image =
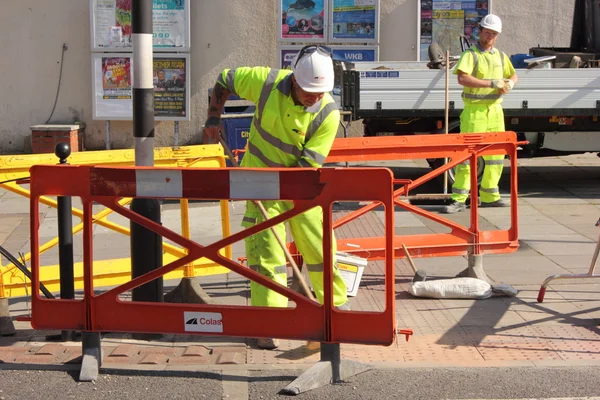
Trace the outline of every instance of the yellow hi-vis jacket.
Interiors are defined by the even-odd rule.
[[[241,67],[236,69],[226,69],[219,75],[218,82],[231,92],[256,104],[256,108],[252,122],[244,156],[241,165],[245,167],[320,167],[325,161],[336,135],[340,117],[338,108],[330,94],[326,93],[321,100],[309,108],[295,104],[292,95],[292,71],[273,69],[266,67]]]
[[[479,79],[491,80],[508,78],[515,74],[515,69],[506,54],[494,48],[489,51],[483,51],[477,44],[463,52],[453,72],[456,76],[459,71],[473,76]],[[465,105],[481,105],[500,104],[502,101],[502,96],[498,93],[498,89],[490,88],[475,88],[463,87],[462,97]]]

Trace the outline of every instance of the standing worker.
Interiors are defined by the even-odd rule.
[[[336,136],[340,115],[337,106],[329,93],[334,87],[334,72],[331,51],[325,47],[310,45],[301,49],[292,66],[292,70],[281,70],[264,67],[242,67],[235,69],[225,69],[219,76],[213,90],[204,131],[204,140],[217,141],[221,125],[221,116],[224,104],[230,93],[253,102],[257,105],[250,128],[250,132],[241,166],[251,168],[287,168],[300,167],[319,168],[324,163]],[[289,220],[290,229],[295,242],[307,265],[308,274],[318,301],[323,304],[323,212],[321,207],[315,207]],[[270,228],[245,239],[246,253],[249,267],[283,286],[287,286],[286,257]],[[287,307],[288,298],[251,281],[251,302],[252,306]],[[334,268],[333,281],[334,305],[340,309],[349,310],[346,286],[337,268]],[[256,204],[248,200],[242,224],[246,229],[265,220]],[[273,218],[293,208],[292,201],[263,201],[269,218]],[[258,339],[258,348],[273,349],[279,345],[277,339]],[[285,224],[273,226],[281,238],[286,238]],[[332,254],[336,253],[334,237]]]
[[[499,34],[502,30],[502,23],[500,18],[492,13],[482,17],[480,24],[480,41],[464,52],[461,56],[454,70],[454,74],[458,75],[458,83],[463,86],[462,97],[465,105],[460,117],[460,131],[464,133],[505,132],[504,116],[502,106],[502,95],[509,93],[518,81],[515,70],[506,54],[493,47]],[[509,205],[500,198],[498,185],[503,169],[504,155],[483,156],[485,164],[480,190],[481,207],[505,207]],[[465,203],[469,195],[470,187],[470,167],[468,162],[456,166],[455,182],[452,187],[452,203],[444,208],[443,213],[456,213],[466,210]]]

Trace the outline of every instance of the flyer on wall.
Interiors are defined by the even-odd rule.
[[[96,50],[107,50],[131,51],[132,45],[132,37],[131,16],[132,0],[90,0],[92,9],[92,48]],[[153,48],[181,50],[189,48],[189,0],[153,0]]]
[[[102,63],[102,79],[103,99],[107,100],[114,99],[132,99],[131,74],[131,67],[130,58],[126,57],[103,57],[101,61]]]
[[[186,65],[186,58],[153,58],[153,83],[154,81],[155,116],[160,117],[186,117],[187,110]]]
[[[281,12],[281,39],[297,39],[324,40],[325,36],[324,32],[326,20],[325,9],[325,0],[280,0]]]
[[[419,60],[428,60],[428,49],[431,43],[436,42],[444,51],[449,50],[451,55],[456,56],[461,54],[461,35],[472,44],[478,40],[478,24],[481,18],[489,13],[491,0],[456,0],[452,1],[432,0],[421,0],[420,14],[419,39],[420,44]]]
[[[377,20],[378,9],[376,0],[332,0],[332,20],[331,37],[333,41],[353,41],[358,40],[362,42],[377,41]]]

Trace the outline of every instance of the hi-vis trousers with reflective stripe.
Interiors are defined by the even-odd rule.
[[[460,124],[461,134],[492,132],[505,132],[504,116],[501,104],[495,104],[493,105],[466,105],[460,116]],[[485,167],[480,185],[479,195],[483,203],[490,203],[500,199],[498,184],[502,173],[505,155],[492,155],[488,156],[483,156],[485,163]],[[470,187],[470,166],[468,160],[466,163],[457,165],[455,177],[455,181],[452,187],[452,199],[461,202],[465,202],[469,195]]]
[[[323,304],[323,224],[323,215],[321,207],[316,207],[287,221],[290,226],[292,236],[299,251],[303,256],[314,291],[319,302]],[[247,260],[250,268],[282,285],[287,286],[286,258],[283,250],[277,241],[271,229],[267,229],[245,239]],[[287,307],[288,298],[251,281],[251,302],[252,306]],[[334,268],[333,283],[334,305],[343,308],[347,307],[347,289],[338,269]],[[284,201],[264,201],[263,204],[270,219],[275,217],[293,208],[293,203]],[[246,207],[246,211],[242,224],[246,228],[264,221],[264,218],[255,204],[249,201]],[[286,237],[285,223],[273,226],[284,241]],[[336,250],[334,237],[332,253],[335,255]]]

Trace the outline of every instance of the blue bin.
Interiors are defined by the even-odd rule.
[[[510,56],[510,60],[513,65],[514,69],[525,69],[529,66],[528,65],[525,61],[526,60],[535,57],[533,56],[528,54],[518,53],[520,54],[515,54]]]
[[[234,118],[228,118],[227,114],[224,113],[222,117],[223,134],[225,135],[226,143],[235,155],[235,150],[241,150],[245,148],[249,135],[252,118],[245,113],[243,117],[237,116]],[[241,163],[244,153],[240,153],[237,161]],[[226,161],[228,166],[232,166],[230,162]]]
[[[226,142],[231,151],[240,150],[244,150],[249,135],[252,118],[255,108],[254,104],[235,95],[230,95],[227,99],[224,106],[222,117],[223,136],[225,136]],[[208,91],[209,96],[208,102],[210,105],[210,97],[212,93],[212,87]],[[238,159],[240,163],[244,153],[240,153]],[[232,166],[231,162],[227,161],[227,166]]]

